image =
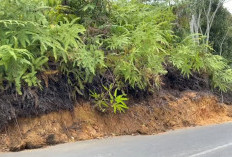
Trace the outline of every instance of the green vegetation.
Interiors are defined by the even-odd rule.
[[[113,84],[111,84],[109,88],[103,86],[106,92],[102,92],[101,94],[97,94],[96,92],[90,92],[92,93],[91,96],[92,97],[95,99],[95,102],[97,106],[100,110],[100,111],[104,112],[111,106],[113,109],[114,113],[117,113],[118,110],[121,114],[121,112],[125,112],[125,109],[128,109],[127,105],[124,103],[129,99],[125,97],[128,95],[124,94],[118,94],[118,89],[119,88],[115,89],[114,94],[111,93],[113,88]]]
[[[210,80],[211,86],[224,92],[232,90],[232,70],[229,64],[231,62],[222,56],[231,57],[231,36],[225,38],[227,48],[224,53],[221,52],[217,37],[229,32],[223,29],[220,35],[214,32],[222,28],[228,29],[231,21],[231,15],[222,9],[216,18],[220,19],[225,13],[228,19],[226,27],[221,23],[213,26],[214,33],[211,34],[210,43],[202,42],[195,43],[188,29],[187,13],[181,19],[177,14],[178,10],[181,10],[181,5],[174,6],[174,8],[166,4],[156,2],[149,4],[134,0],[130,1],[118,0],[119,1],[96,0],[87,1],[83,0],[41,0],[1,0],[0,13],[0,85],[2,92],[11,87],[12,92],[16,88],[16,94],[23,95],[25,89],[38,88],[42,91],[48,86],[48,81],[44,80],[44,75],[50,73],[55,73],[62,76],[69,86],[72,99],[74,99],[78,96],[92,96],[99,107],[101,111],[105,111],[108,107],[112,107],[114,112],[123,112],[128,108],[125,102],[130,91],[145,91],[152,92],[162,87],[163,79],[168,72],[168,67],[172,67],[181,71],[180,76],[189,77],[197,73],[201,75],[207,75],[206,79]],[[198,35],[200,41],[204,40],[206,36]],[[175,21],[179,21],[178,27]]]

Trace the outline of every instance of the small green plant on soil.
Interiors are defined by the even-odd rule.
[[[109,107],[113,108],[113,112],[116,114],[118,112],[120,113],[125,112],[126,109],[128,109],[128,107],[125,102],[125,101],[129,100],[128,99],[126,94],[119,94],[118,91],[119,91],[117,87],[112,94],[113,88],[112,90],[113,86],[112,83],[109,88],[103,86],[105,90],[105,92],[103,92],[100,94],[91,91],[91,97],[95,99],[95,103],[98,108],[103,112],[106,112]]]

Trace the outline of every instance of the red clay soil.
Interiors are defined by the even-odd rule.
[[[14,123],[7,127],[0,135],[0,151],[19,151],[25,149],[39,148],[44,146],[68,142],[113,136],[123,135],[144,134],[155,134],[169,130],[174,129],[199,125],[206,125],[214,123],[220,123],[230,121],[232,120],[230,116],[231,108],[218,102],[217,97],[209,93],[199,93],[191,91],[179,93],[178,97],[170,92],[164,91],[157,96],[154,96],[144,101],[138,103],[131,101],[129,103],[129,109],[125,114],[102,113],[98,111],[88,102],[82,102],[76,105],[76,106],[73,112],[65,111],[56,112],[34,118],[19,119]]]

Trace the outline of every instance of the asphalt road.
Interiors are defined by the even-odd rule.
[[[16,153],[10,153],[0,154],[0,157],[232,157],[232,123],[227,123],[225,124],[202,127],[183,129],[152,136],[125,136],[121,137],[109,138],[101,140],[94,140],[71,143],[54,146],[43,149],[33,150]]]

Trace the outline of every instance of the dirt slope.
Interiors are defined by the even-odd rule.
[[[163,91],[158,94],[160,95],[155,95],[145,101],[137,102],[131,100],[129,103],[130,109],[125,114],[101,113],[95,109],[89,102],[79,102],[72,112],[68,111],[60,111],[34,118],[22,118],[15,121],[0,134],[0,151],[17,151],[25,149],[37,148],[49,145],[60,143],[97,138],[120,135],[143,134],[154,134],[177,128],[216,123],[231,121],[230,112],[230,108],[224,104],[220,104],[215,96],[209,93],[200,93],[191,91],[179,93]]]

